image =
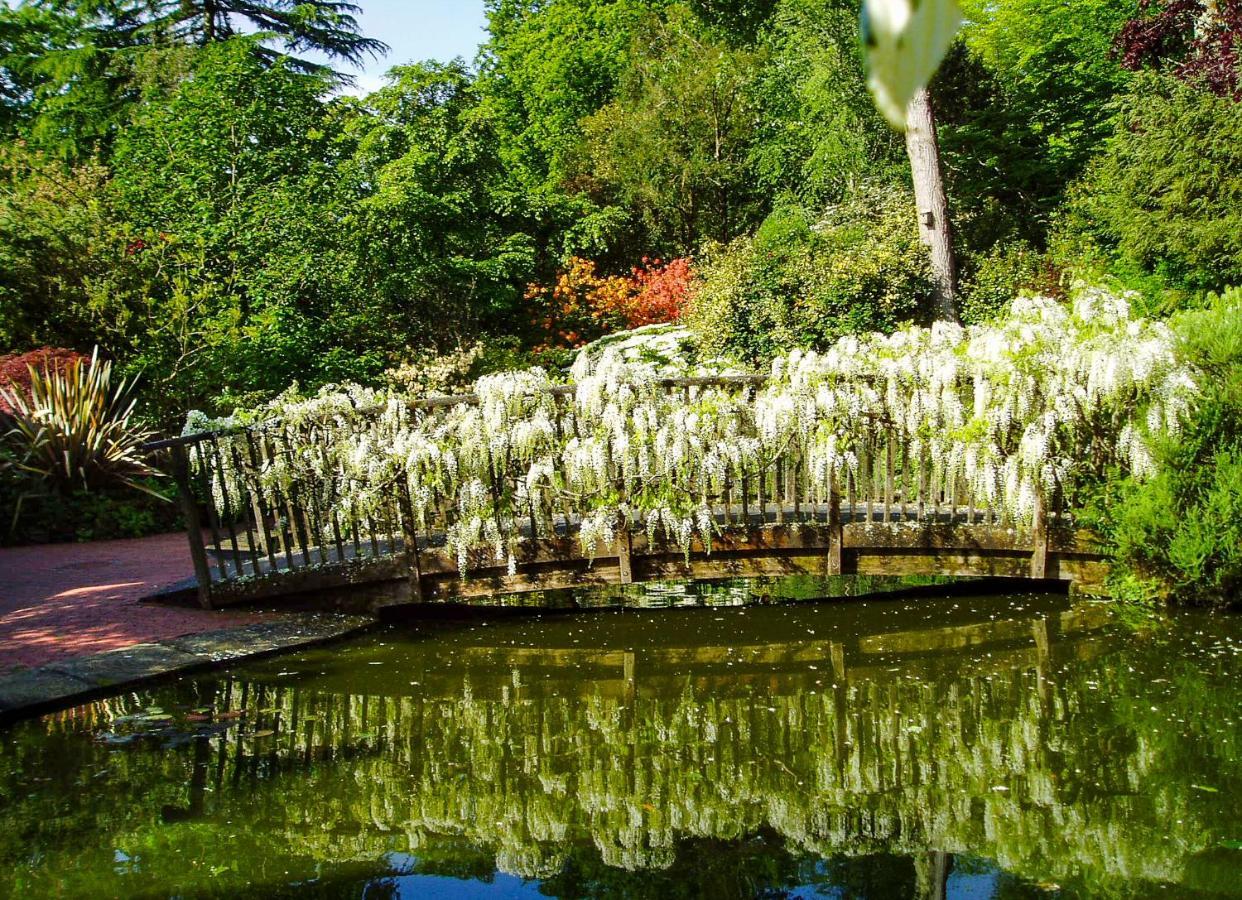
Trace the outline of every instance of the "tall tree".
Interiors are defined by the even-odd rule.
[[[135,65],[144,39],[138,35],[142,24],[128,0],[100,0],[87,11],[56,0],[47,3],[26,1],[15,7],[0,7],[0,83],[7,108],[5,113],[22,138],[65,159],[80,161],[95,153],[114,136],[130,104],[137,98]]]
[[[115,144],[110,195],[121,256],[93,286],[94,295],[107,307],[113,347],[123,347],[131,367],[143,367],[169,413],[203,402],[203,393],[271,391],[295,379],[309,384],[365,375],[391,333],[357,321],[367,310],[353,291],[357,272],[341,226],[349,206],[337,203],[339,159],[347,153],[335,104],[324,102],[332,87],[327,78],[298,72],[282,61],[269,66],[255,54],[253,36],[220,42],[193,54],[191,74],[169,91],[159,84],[141,102]]]
[[[934,284],[933,311],[937,320],[959,321],[957,305],[957,267],[933,109],[929,90],[925,87],[918,90],[909,104],[906,127],[906,145],[910,162],[921,241],[928,247]]]
[[[858,5],[850,0],[781,0],[761,40],[766,55],[751,90],[759,107],[750,154],[750,164],[759,190],[778,204],[791,197],[814,212],[838,203],[865,183],[904,177],[904,151],[900,134],[886,124],[872,102],[865,85],[862,52],[857,33]]]
[[[662,7],[666,0],[487,0],[489,39],[480,51],[480,89],[502,131],[500,151],[511,171],[533,188],[560,188],[576,168],[582,133],[579,123],[614,97],[634,40],[654,9]]]
[[[934,113],[926,85],[949,48],[960,21],[960,10],[955,0],[898,0],[891,2],[864,0],[860,25],[868,63],[868,84],[879,108],[893,126],[906,132],[906,146],[911,166],[921,238],[928,247],[935,285],[934,311],[937,318],[957,321],[957,276]]]
[[[694,252],[703,237],[725,242],[758,223],[760,209],[746,162],[757,116],[749,90],[759,59],[754,52],[725,45],[686,6],[674,5],[661,19],[654,16],[635,44],[616,99],[584,122],[594,175],[613,187],[624,206],[641,216],[653,250],[663,254]]]
[[[532,275],[533,250],[520,206],[515,209],[500,161],[494,124],[480,105],[476,82],[461,60],[445,64],[426,62],[397,67],[389,75],[391,83],[366,99],[375,116],[358,120],[359,145],[347,168],[360,196],[349,222],[359,262],[360,291],[376,307],[371,317],[387,317],[393,331],[442,348],[467,342],[514,310],[522,298],[522,288]]]
[[[960,39],[931,85],[948,189],[958,209],[970,212],[957,218],[959,246],[984,249],[1018,237],[1039,248],[1044,244],[1050,222],[1065,198],[1066,188],[1076,180],[1112,130],[1116,96],[1124,91],[1132,78],[1110,49],[1119,28],[1138,8],[1136,0],[962,0],[967,19]]]

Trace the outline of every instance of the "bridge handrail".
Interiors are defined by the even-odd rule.
[[[339,473],[337,430],[347,443],[392,439],[388,431],[370,432],[390,404],[357,405],[340,416],[278,418],[149,442],[144,449],[161,456],[177,484],[203,604],[210,607],[215,589],[269,575],[305,576],[334,565],[349,567],[365,558],[407,561],[411,584],[422,585],[429,529],[452,546],[466,546],[448,530],[464,528],[473,513],[457,508],[463,486],[432,487],[433,494],[413,505],[413,489],[405,478],[388,473],[371,482],[372,497],[358,510],[351,487],[359,476]],[[929,457],[927,447],[901,423],[862,409],[856,415],[873,423],[850,468],[823,477],[792,443],[767,447],[753,465],[725,473],[722,484],[693,488],[693,499],[716,523],[698,526],[717,533],[755,524],[828,529],[825,547],[828,573],[842,571],[844,524],[950,524],[1014,527],[1012,515]],[[537,539],[580,532],[582,546],[618,546],[621,583],[632,580],[629,531],[643,531],[643,505],[628,505],[651,487],[651,476],[610,470],[609,482],[623,500],[565,491],[546,499],[526,488],[526,471],[505,455],[504,460],[488,458],[483,487],[490,481],[494,523],[510,547],[537,545]],[[767,375],[749,373],[661,378],[655,382],[670,396],[695,388],[761,388],[771,381]],[[1045,498],[1036,497],[1034,516],[1031,573],[1042,578],[1048,551]],[[406,402],[409,410],[433,411],[480,403],[478,393],[420,397]],[[578,416],[594,416],[573,403],[557,403],[556,441],[578,434]],[[579,384],[546,385],[514,396],[574,398]],[[588,533],[588,512],[599,499],[628,510],[609,526],[596,511]],[[591,561],[595,552],[561,550],[561,562]],[[670,467],[669,490],[686,490]],[[973,379],[959,376],[960,388],[969,389]],[[492,542],[486,531],[468,540]]]

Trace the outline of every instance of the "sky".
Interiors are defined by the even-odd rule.
[[[354,0],[363,10],[358,18],[363,35],[384,41],[391,49],[385,57],[371,61],[360,71],[336,62],[335,67],[354,76],[357,83],[351,93],[365,94],[382,85],[384,73],[392,66],[427,59],[447,61],[459,55],[471,63],[484,36],[485,18],[483,0]]]

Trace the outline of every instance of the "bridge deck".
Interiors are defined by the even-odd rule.
[[[1041,577],[1090,586],[1102,583],[1107,567],[1088,534],[1053,525],[1044,543],[1029,528],[956,521],[947,513],[934,520],[910,518],[886,523],[866,520],[862,511],[845,510],[839,527],[820,520],[780,525],[756,516],[747,522],[722,523],[709,548],[696,537],[688,556],[678,547],[662,540],[650,541],[645,533],[628,535],[628,554],[618,546],[598,545],[594,556],[584,551],[576,535],[576,523],[561,526],[556,536],[523,541],[517,552],[517,572],[510,574],[507,560],[497,560],[487,552],[473,553],[465,577],[439,534],[418,538],[416,563],[400,535],[381,536],[376,546],[346,544],[340,554],[334,545],[312,546],[306,554],[295,554],[291,564],[278,554],[274,569],[267,556],[243,544],[240,579],[231,545],[212,550],[213,602],[222,605],[355,585],[394,583],[402,599],[449,600],[568,588],[598,587],[643,581],[808,575],[928,575],[1030,578],[1038,566]]]

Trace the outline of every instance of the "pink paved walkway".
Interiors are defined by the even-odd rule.
[[[131,645],[267,619],[272,616],[248,612],[220,612],[138,603],[137,598],[191,576],[193,572],[186,537],[180,533],[133,540],[0,548],[0,672]]]

